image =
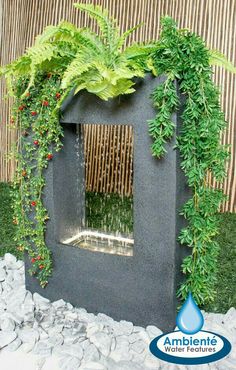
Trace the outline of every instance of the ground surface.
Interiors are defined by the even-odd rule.
[[[179,369],[186,370],[190,369],[213,370],[231,370],[236,369],[236,308],[231,308],[226,315],[204,313],[205,323],[203,329],[216,332],[225,336],[231,342],[233,349],[227,358],[209,365],[189,366],[178,366],[169,364],[156,359],[149,351],[149,342],[162,332],[156,327],[152,326],[145,328],[135,326],[130,322],[123,321],[117,322],[103,314],[94,315],[81,308],[75,308],[70,304],[60,300],[52,303],[47,299],[36,293],[32,294],[25,289],[24,276],[24,263],[10,254],[6,254],[0,261],[0,370],[7,370],[135,370],[175,370]]]

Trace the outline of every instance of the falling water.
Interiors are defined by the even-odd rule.
[[[84,156],[83,161],[79,160],[85,171],[85,185],[83,190],[85,198],[85,217],[80,232],[72,238],[68,242],[73,245],[90,250],[130,256],[133,255],[133,196],[132,192],[133,184],[133,130],[131,126],[109,125],[81,125],[80,129],[80,133],[84,147]]]

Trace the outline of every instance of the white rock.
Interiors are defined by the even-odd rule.
[[[60,334],[56,334],[56,335],[49,337],[48,341],[47,342],[54,347],[58,345],[62,345],[64,341],[64,339],[62,335]]]
[[[50,336],[51,336],[61,333],[64,327],[63,324],[56,324],[52,327],[48,328],[47,332],[49,335]]]
[[[18,336],[22,341],[24,343],[35,343],[39,338],[39,331],[34,329],[28,328],[24,328],[18,331]]]
[[[78,319],[78,314],[75,312],[74,312],[69,311],[64,313],[65,315],[65,319],[71,321],[73,321]]]
[[[132,359],[132,355],[129,351],[128,348],[121,348],[119,349],[115,349],[115,351],[111,352],[109,356],[112,359],[117,362],[124,361],[131,361]]]
[[[117,363],[116,363],[113,365],[112,370],[144,370],[142,366],[138,364],[126,361],[121,361]],[[111,368],[109,369],[110,370]]]
[[[108,356],[110,352],[111,342],[111,338],[108,334],[100,332],[99,332],[97,333],[96,333],[90,337],[90,341],[94,344],[105,357],[109,357]]]
[[[33,343],[23,343],[20,348],[24,353],[28,353],[32,351],[35,345],[35,342],[31,342]]]
[[[133,331],[133,324],[130,322],[123,320],[121,320],[120,323],[114,322],[113,328],[115,337],[116,336],[123,335],[131,335],[131,334]]]
[[[55,309],[64,308],[66,306],[66,302],[62,299],[56,301],[55,300],[52,304]]]
[[[77,359],[81,360],[83,356],[83,350],[80,344],[81,343],[77,343],[77,344],[68,345],[64,344],[62,346],[58,347],[57,347],[61,354],[61,355],[65,356],[74,357],[79,358]]]
[[[45,365],[46,359],[44,358],[39,358],[37,361],[37,370],[42,370],[43,366]]]
[[[140,341],[135,342],[130,345],[130,349],[131,349],[137,353],[140,354],[146,349],[147,351],[148,347],[143,341],[139,340]]]
[[[16,257],[13,255],[9,253],[6,253],[4,257],[5,262],[7,267],[10,267],[11,265],[15,265],[17,261]]]
[[[14,331],[9,331],[5,332],[1,331],[0,334],[0,349],[8,345],[14,341],[16,339],[17,335]]]
[[[160,335],[163,333],[160,329],[155,326],[151,325],[150,325],[146,327],[146,330],[150,338],[150,340],[151,340]]]
[[[103,364],[98,362],[91,361],[89,362],[88,362],[84,364],[82,364],[81,368],[80,366],[80,370],[107,370],[107,369]]]
[[[64,357],[60,360],[59,365],[62,370],[78,370],[80,367],[80,360],[78,358],[72,357]]]
[[[103,330],[104,326],[102,323],[98,323],[94,322],[92,323],[88,323],[86,333],[87,333],[87,337],[89,338],[94,334],[97,332],[99,332]]]
[[[1,325],[0,326],[2,331],[14,331],[15,327],[15,321],[14,321],[10,318],[6,318],[1,321]]]
[[[33,351],[34,354],[39,355],[45,357],[49,357],[51,355],[52,351],[52,346],[47,342],[41,341],[36,343],[34,348]]]
[[[33,299],[36,305],[37,304],[39,306],[43,304],[43,305],[48,304],[50,303],[49,299],[46,298],[37,293],[34,293],[33,295]]]
[[[5,281],[6,277],[7,277],[6,272],[4,269],[0,269],[0,282],[1,282]]]
[[[24,321],[24,317],[19,315],[18,313],[6,312],[0,316],[2,317],[0,318],[9,318],[13,320],[16,324],[20,324]]]
[[[15,265],[17,269],[23,269],[24,271],[24,262],[20,260],[18,260]]]
[[[98,350],[96,346],[94,344],[90,344],[84,351],[83,360],[86,362],[95,361],[95,362],[99,360],[100,359],[100,355]]]
[[[22,342],[19,338],[17,338],[7,346],[7,350],[13,352],[15,351],[21,346]]]
[[[147,354],[145,358],[144,365],[145,366],[148,368],[155,369],[159,369],[160,365],[160,363],[159,359],[155,357],[150,353],[151,354]],[[168,366],[170,365],[169,363]]]

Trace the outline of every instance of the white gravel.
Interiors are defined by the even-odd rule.
[[[226,359],[208,365],[188,366],[171,365],[155,358],[149,351],[149,343],[153,338],[162,333],[157,327],[151,326],[145,328],[134,326],[131,322],[123,321],[117,322],[102,313],[95,315],[82,308],[75,308],[61,299],[53,303],[36,293],[32,294],[25,289],[24,274],[24,262],[18,261],[12,254],[6,254],[4,258],[0,259],[0,370],[7,370],[78,370],[152,370],[196,369],[206,370],[210,369],[227,370],[236,369],[236,309],[232,308],[225,314],[203,313],[205,320],[204,330],[214,331],[227,337],[234,348]]]

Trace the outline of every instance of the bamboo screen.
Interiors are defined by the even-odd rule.
[[[81,2],[95,3],[107,7],[118,20],[122,30],[141,22],[146,24],[140,28],[130,37],[130,41],[136,40],[141,41],[157,39],[160,29],[160,17],[167,14],[173,17],[182,28],[189,28],[202,36],[210,48],[216,48],[223,52],[236,65],[236,0],[97,0],[91,1],[81,0]],[[94,22],[89,20],[87,16],[74,9],[72,5],[75,0],[0,0],[0,16],[1,64],[3,65],[21,55],[27,46],[32,45],[35,36],[40,33],[46,25],[57,24],[60,20],[65,19],[74,23],[79,26],[91,26],[95,29]],[[229,196],[229,200],[222,206],[222,211],[236,212],[236,154],[235,150],[236,142],[236,106],[235,102],[236,90],[236,76],[229,73],[218,67],[215,70],[214,79],[222,93],[221,103],[229,124],[228,128],[222,137],[223,142],[231,145],[231,159],[227,168],[228,175],[223,187],[225,192]],[[16,133],[8,128],[9,116],[9,105],[6,101],[0,105],[0,181],[9,181],[14,173],[15,165],[13,160],[7,162],[6,157],[16,137]],[[3,82],[0,89],[2,98],[6,92]],[[214,186],[218,186],[213,179],[208,179]]]

